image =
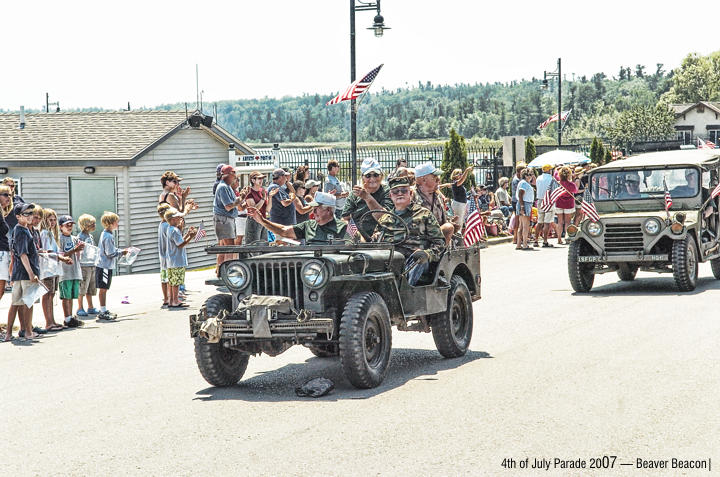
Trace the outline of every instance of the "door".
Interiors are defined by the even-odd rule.
[[[99,238],[103,229],[100,219],[105,211],[117,212],[116,185],[116,181],[115,177],[105,178],[69,177],[70,203],[70,213],[76,222],[81,214],[89,214],[96,218],[96,229],[92,234],[96,244],[99,242]],[[79,233],[79,229],[77,223],[73,230],[75,234]]]

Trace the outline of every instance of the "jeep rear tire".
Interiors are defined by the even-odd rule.
[[[345,306],[341,317],[339,333],[339,353],[344,373],[352,385],[358,388],[372,388],[381,384],[386,374],[391,354],[392,333],[388,309],[382,297],[374,292],[359,292],[350,297]]]
[[[309,345],[308,347],[312,354],[320,358],[324,358],[335,357],[339,355],[338,345],[334,344],[327,345]]]
[[[590,246],[585,244],[583,240],[577,240],[570,243],[568,253],[568,274],[572,288],[577,292],[589,292],[592,288],[594,281],[594,263],[580,263],[579,258],[584,253],[588,253]]]
[[[713,274],[716,279],[720,279],[720,258],[717,258],[710,261],[712,272]]]
[[[673,242],[672,255],[672,261],[673,275],[677,286],[680,291],[691,291],[695,289],[697,283],[698,265],[697,254],[694,241],[691,235],[687,235],[684,240],[677,240]]]
[[[637,265],[633,265],[625,263],[620,263],[617,272],[618,277],[623,281],[633,281],[635,278],[639,268]]]
[[[473,328],[473,315],[472,300],[467,285],[461,276],[454,275],[451,280],[450,289],[448,295],[447,308],[445,312],[433,315],[431,319],[431,326],[433,338],[439,353],[446,358],[455,358],[465,355],[471,340]]]
[[[249,355],[236,350],[224,347],[222,341],[218,343],[208,343],[206,337],[194,337],[194,344],[196,361],[201,374],[210,385],[221,387],[234,385],[241,379],[248,365]],[[205,317],[215,317],[223,310],[230,312],[232,308],[232,296],[227,294],[218,294],[207,299],[203,305]]]

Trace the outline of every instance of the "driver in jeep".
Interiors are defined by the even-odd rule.
[[[431,262],[439,260],[441,254],[445,247],[445,238],[435,217],[429,210],[412,200],[412,191],[408,177],[395,177],[389,180],[390,197],[394,205],[392,212],[400,218],[407,225],[409,234],[405,237],[405,227],[397,227],[397,218],[387,214],[379,218],[375,236],[379,238],[384,231],[385,235],[381,239],[393,242],[400,241],[405,238],[405,242],[395,248],[406,257],[406,264],[405,269],[408,273],[408,283],[412,286],[416,285],[422,276],[428,269]]]
[[[315,219],[308,220],[295,225],[283,225],[271,222],[264,217],[256,208],[248,207],[247,211],[249,216],[276,235],[282,237],[297,240],[305,239],[305,244],[312,245],[328,244],[335,240],[342,240],[352,238],[346,233],[348,223],[335,217],[336,197],[330,193],[316,192],[313,201],[307,204],[314,207],[314,213]]]

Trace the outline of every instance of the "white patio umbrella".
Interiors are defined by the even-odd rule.
[[[529,163],[527,167],[536,168],[541,168],[543,165],[548,164],[554,167],[565,165],[584,164],[590,162],[589,158],[583,154],[571,151],[559,150],[554,150],[542,154],[538,156]]]

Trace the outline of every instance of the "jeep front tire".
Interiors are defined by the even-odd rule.
[[[590,248],[583,240],[577,240],[570,243],[568,253],[568,273],[572,288],[577,292],[589,292],[592,288],[594,281],[594,263],[580,263],[578,258]]]
[[[222,341],[218,343],[208,343],[206,337],[194,337],[194,344],[196,361],[201,374],[209,384],[220,387],[231,386],[237,383],[242,377],[248,365],[249,355],[236,350],[224,347]],[[232,297],[227,294],[218,294],[207,299],[203,306],[204,310],[203,315],[207,317],[217,316],[223,310],[232,311]]]
[[[381,384],[386,374],[391,354],[392,333],[388,309],[382,297],[374,292],[361,292],[352,295],[345,305],[341,318],[339,333],[339,353],[343,370],[345,375],[352,385],[358,388],[373,388]]]
[[[673,241],[672,256],[673,277],[677,286],[680,291],[691,291],[695,289],[697,283],[698,265],[697,254],[693,237],[689,234],[682,240],[677,240]]]

